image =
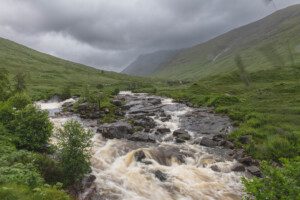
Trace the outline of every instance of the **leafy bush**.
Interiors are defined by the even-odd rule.
[[[90,157],[90,153],[88,149],[91,147],[91,142],[92,132],[84,130],[80,123],[74,120],[71,120],[64,125],[63,129],[60,130],[58,135],[59,139],[59,156],[64,176],[64,181],[65,185],[69,186],[81,181],[85,174],[90,171],[90,163],[89,159]]]
[[[33,162],[36,167],[39,171],[46,182],[50,184],[55,184],[58,182],[63,182],[63,172],[61,167],[57,161],[53,159],[46,155],[38,154],[35,156],[35,160]]]
[[[15,116],[11,123],[10,130],[13,133],[18,137],[17,146],[19,148],[36,151],[43,151],[48,143],[49,138],[52,132],[52,125],[48,118],[48,115],[46,111],[42,111],[38,109],[32,105],[29,105],[20,111],[16,111]]]
[[[254,178],[250,180],[245,179],[243,180],[245,187],[247,193],[251,196],[253,196],[257,199],[284,200],[289,200],[300,199],[300,157],[293,160],[289,160],[285,159],[281,160],[283,163],[283,167],[274,167],[269,165],[265,162],[262,163],[261,167],[263,171],[264,177],[262,178]],[[252,199],[251,197],[247,198]]]
[[[8,101],[9,105],[18,110],[25,108],[28,104],[32,103],[30,97],[25,93],[16,93],[16,94],[8,99]]]

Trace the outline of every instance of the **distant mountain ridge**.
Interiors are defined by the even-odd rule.
[[[164,50],[160,51],[157,51],[152,53],[140,55],[137,59],[122,71],[122,73],[133,75],[142,76],[146,76],[154,73],[158,70],[163,66],[167,64],[167,62],[173,59],[180,51],[178,50]]]
[[[139,57],[138,62],[134,62],[136,67],[131,67],[128,74],[135,74],[134,68],[147,73],[135,75],[151,76],[172,79],[196,79],[205,77],[210,75],[214,75],[232,72],[236,67],[234,61],[235,54],[240,54],[245,65],[249,71],[255,71],[272,67],[275,62],[267,58],[262,49],[274,50],[283,61],[285,63],[289,64],[290,60],[288,55],[289,47],[293,52],[295,61],[299,61],[300,57],[299,52],[294,51],[300,44],[300,3],[278,11],[262,19],[244,26],[237,28],[208,41],[198,45],[179,51],[175,56],[165,58],[163,64],[158,65],[144,64],[147,60],[142,60],[144,57]],[[151,54],[152,64],[157,59],[155,55],[160,56],[158,52]],[[137,65],[142,62],[143,65]],[[143,69],[146,67],[151,69]]]

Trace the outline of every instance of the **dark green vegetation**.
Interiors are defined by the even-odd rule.
[[[0,102],[0,189],[0,199],[14,200],[33,199],[42,199],[65,200],[69,199],[68,195],[62,190],[59,178],[63,177],[60,171],[60,165],[50,157],[51,149],[47,143],[52,132],[52,125],[48,118],[48,114],[34,107],[30,99],[26,94],[13,92],[9,94],[5,92],[9,98]]]
[[[191,79],[196,80],[210,76],[233,72],[235,68],[234,58],[236,53],[239,53],[243,59],[248,70],[253,72],[271,68],[274,66],[291,65],[300,60],[300,5],[295,5],[276,12],[258,21],[236,29],[215,38],[206,42],[193,47],[181,50],[179,54],[165,62],[161,65],[153,72],[146,74],[147,75],[161,78],[187,80]],[[139,63],[143,63],[140,57]],[[156,58],[152,57],[153,63]],[[290,53],[294,53],[291,58]],[[138,67],[137,70],[141,71]],[[273,56],[274,54],[279,56]]]
[[[64,126],[59,132],[58,138],[59,140],[59,152],[58,156],[62,164],[62,169],[65,179],[64,181],[66,185],[72,185],[77,183],[81,181],[84,177],[84,175],[91,171],[89,157],[90,159],[90,153],[89,149],[92,145],[91,141],[92,133],[89,131],[85,131],[83,127],[81,126],[79,122],[75,121],[68,121]]]

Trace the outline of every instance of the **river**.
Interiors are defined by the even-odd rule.
[[[233,128],[228,117],[215,114],[208,108],[194,108],[175,102],[171,99],[143,94],[137,94],[123,91],[116,97],[126,102],[126,111],[125,119],[133,119],[139,122],[146,117],[150,124],[150,128],[140,130],[136,137],[113,139],[104,138],[99,131],[97,121],[82,119],[75,114],[63,115],[56,115],[61,109],[64,102],[75,102],[73,98],[60,103],[56,100],[36,103],[43,109],[49,111],[49,116],[56,128],[60,128],[67,120],[76,119],[85,127],[94,132],[91,164],[92,162],[92,174],[96,176],[96,184],[99,199],[116,200],[183,200],[242,199],[243,189],[240,177],[245,176],[244,172],[237,172],[230,170],[238,162],[228,156],[232,150],[218,146],[211,148],[199,144],[199,139],[206,137],[210,138],[219,134],[230,134]],[[179,129],[184,129],[190,137],[183,140],[175,138],[173,132]],[[163,133],[157,133],[159,128]],[[155,127],[151,125],[154,121]]]

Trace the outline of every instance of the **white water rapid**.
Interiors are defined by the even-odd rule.
[[[161,99],[161,107],[166,115],[172,117],[166,121],[156,116],[150,116],[155,122],[157,127],[169,128],[171,132],[163,136],[160,140],[155,143],[151,143],[131,141],[124,139],[104,139],[101,134],[96,132],[98,126],[96,120],[84,120],[74,114],[70,115],[54,115],[59,112],[63,103],[75,101],[72,99],[62,102],[36,102],[42,109],[49,110],[51,120],[57,129],[70,118],[79,120],[85,127],[90,129],[95,132],[93,139],[92,158],[92,172],[96,177],[97,190],[102,198],[99,199],[116,200],[211,200],[215,199],[224,200],[241,199],[243,194],[243,190],[240,178],[245,175],[240,172],[234,172],[230,169],[237,161],[223,158],[223,149],[214,150],[194,143],[195,139],[202,136],[193,129],[185,128],[191,136],[192,140],[182,143],[176,143],[172,138],[172,132],[178,129],[183,127],[182,118],[195,110],[183,104],[175,103],[171,99],[165,98],[155,97]],[[140,106],[141,102],[145,99],[153,97],[146,94],[136,94],[129,92],[121,92],[118,97],[124,99],[129,103]],[[204,124],[209,124],[211,120],[217,119],[224,125],[223,118],[213,118],[213,114],[208,114],[204,111],[200,113],[202,117],[208,121]],[[145,156],[142,163],[136,159],[137,153],[142,151]],[[217,166],[218,170],[211,170],[212,165]],[[230,133],[231,128],[229,125],[227,128]]]

